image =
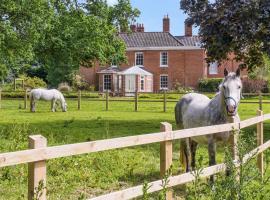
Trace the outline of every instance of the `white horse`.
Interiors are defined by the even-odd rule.
[[[214,125],[228,123],[229,116],[235,116],[236,121],[241,121],[237,112],[241,97],[242,83],[240,77],[240,69],[237,70],[235,74],[234,72],[229,73],[225,68],[224,73],[225,77],[219,87],[219,91],[215,97],[211,100],[206,96],[201,94],[193,93],[188,94],[184,95],[180,101],[176,104],[175,109],[175,115],[176,123],[179,128],[191,128]],[[216,142],[221,141],[225,142],[228,141],[230,134],[229,132],[223,132],[210,135],[200,136],[186,139],[186,141],[181,141],[181,148],[182,162],[186,167],[186,172],[190,171],[190,164],[193,169],[195,168],[195,158],[196,150],[198,143],[204,143],[208,144],[209,165],[216,165]],[[209,179],[213,182],[213,176]]]
[[[60,101],[63,113],[67,111],[67,105],[64,97],[62,93],[59,91],[55,89],[49,89],[51,90],[39,88],[37,89],[32,89],[30,93],[30,110],[31,112],[35,112],[35,106],[36,100],[42,100],[51,101],[52,103],[52,112],[54,112],[56,111],[56,107],[57,101]]]

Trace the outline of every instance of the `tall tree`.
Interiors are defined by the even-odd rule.
[[[202,38],[203,46],[207,52],[209,62],[216,60],[220,61],[227,58],[227,55],[232,52],[236,55],[236,59],[243,61],[245,66],[248,66],[248,69],[251,70],[264,65],[263,59],[263,55],[270,55],[270,0],[217,0],[213,1],[203,0],[180,0],[180,6],[189,17],[187,22],[199,26],[199,34]]]
[[[107,5],[106,1],[98,0],[89,1],[80,4],[77,0],[4,0],[0,5],[0,70],[0,76],[4,75],[7,69],[19,69],[26,64],[33,64],[45,67],[48,74],[47,78],[50,85],[56,86],[58,83],[71,80],[71,76],[74,71],[78,70],[81,64],[90,66],[97,61],[101,63],[122,62],[125,58],[125,46],[122,40],[117,36],[118,30],[118,26],[117,22],[121,20],[121,24],[128,24],[135,16],[132,11],[129,1],[124,1],[126,6],[116,12],[117,5],[114,7]],[[125,19],[118,17],[123,15],[124,12]]]
[[[49,2],[46,0],[25,0],[21,1],[17,0],[2,0],[0,4],[0,79],[4,78],[9,70],[12,70],[15,74],[21,66],[33,60],[35,56],[34,49],[41,39],[44,31],[49,26],[48,23],[52,15],[52,10],[50,10]]]

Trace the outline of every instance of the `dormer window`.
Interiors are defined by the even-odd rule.
[[[163,67],[168,67],[168,52],[161,52],[160,55],[160,66]]]
[[[136,52],[135,55],[135,65],[144,65],[144,57],[142,52]]]

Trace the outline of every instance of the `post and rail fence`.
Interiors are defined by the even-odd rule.
[[[124,97],[111,98],[110,95],[109,91],[103,92],[87,92],[79,90],[78,91],[78,92],[73,94],[72,97],[66,97],[69,99],[77,99],[77,109],[80,110],[82,109],[83,100],[87,99],[88,101],[92,101],[105,102],[105,110],[108,111],[110,106],[110,102],[134,102],[134,110],[135,112],[139,111],[139,103],[162,103],[163,107],[163,112],[167,112],[167,104],[170,103],[175,103],[179,101],[176,99],[169,99],[168,96],[171,95],[183,95],[187,93],[175,93],[164,91],[160,93],[147,93],[143,92],[139,93],[138,91],[132,92],[129,94],[133,94],[134,97],[124,98]],[[263,101],[263,96],[270,96],[270,93],[243,93],[244,96],[254,96],[258,97],[258,100],[242,101],[241,104],[257,104],[260,111],[263,109],[263,104],[270,104],[270,101]],[[27,90],[15,91],[23,100],[23,108],[27,110],[27,106],[29,97],[29,90]],[[11,97],[5,97],[6,93],[13,92],[14,94],[14,91],[6,91],[0,90],[0,109],[6,106],[2,103],[2,100],[9,99],[14,99]],[[140,96],[141,94],[145,94],[160,95],[158,99],[141,99]],[[89,94],[99,95],[95,98],[88,98],[87,95],[91,95]],[[102,98],[98,97],[102,95]],[[66,93],[63,94],[66,95]]]
[[[41,183],[43,184],[42,193],[40,200],[46,200],[46,161],[51,159],[104,151],[154,143],[160,143],[160,172],[162,176],[170,166],[172,162],[173,141],[192,137],[212,134],[226,131],[239,132],[239,130],[252,125],[257,125],[257,141],[258,147],[245,155],[243,161],[245,162],[251,158],[257,156],[257,164],[261,173],[263,174],[264,167],[263,160],[263,152],[270,147],[270,140],[264,143],[263,142],[263,122],[270,119],[270,114],[263,115],[262,111],[258,111],[258,116],[240,122],[236,122],[232,117],[231,123],[218,125],[179,130],[172,131],[172,125],[166,122],[161,123],[160,132],[156,133],[116,138],[64,145],[47,147],[47,142],[46,138],[40,135],[34,135],[29,137],[29,149],[20,151],[4,153],[0,153],[0,168],[21,164],[28,164],[28,199],[33,200],[35,189]],[[91,200],[119,200],[136,198],[143,195],[143,185],[137,186],[118,191],[92,198]],[[168,188],[191,182],[195,179],[194,175],[191,172],[169,177]],[[207,177],[225,171],[226,167],[225,163],[221,163],[216,165],[204,168],[201,172],[201,177]],[[150,182],[148,192],[151,193],[162,190],[162,179],[156,181]],[[235,165],[238,166],[236,149],[237,136],[232,133],[232,149],[234,149],[235,161]],[[172,200],[172,190],[168,190],[166,194],[166,200]]]

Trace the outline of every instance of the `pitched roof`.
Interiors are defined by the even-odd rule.
[[[149,72],[144,69],[143,70],[144,66],[140,65],[135,65],[137,66],[133,66],[121,72],[122,75],[139,75],[152,76],[153,74]]]
[[[127,48],[134,47],[169,47],[184,46],[176,38],[169,33],[165,32],[133,32],[131,33],[121,33],[119,34],[120,38],[122,38],[126,44]]]
[[[200,46],[201,42],[201,40],[199,36],[175,36],[176,39],[185,46]]]
[[[96,73],[103,73],[101,74],[106,73],[118,73],[120,71],[118,67],[116,66],[111,66],[98,72]]]

